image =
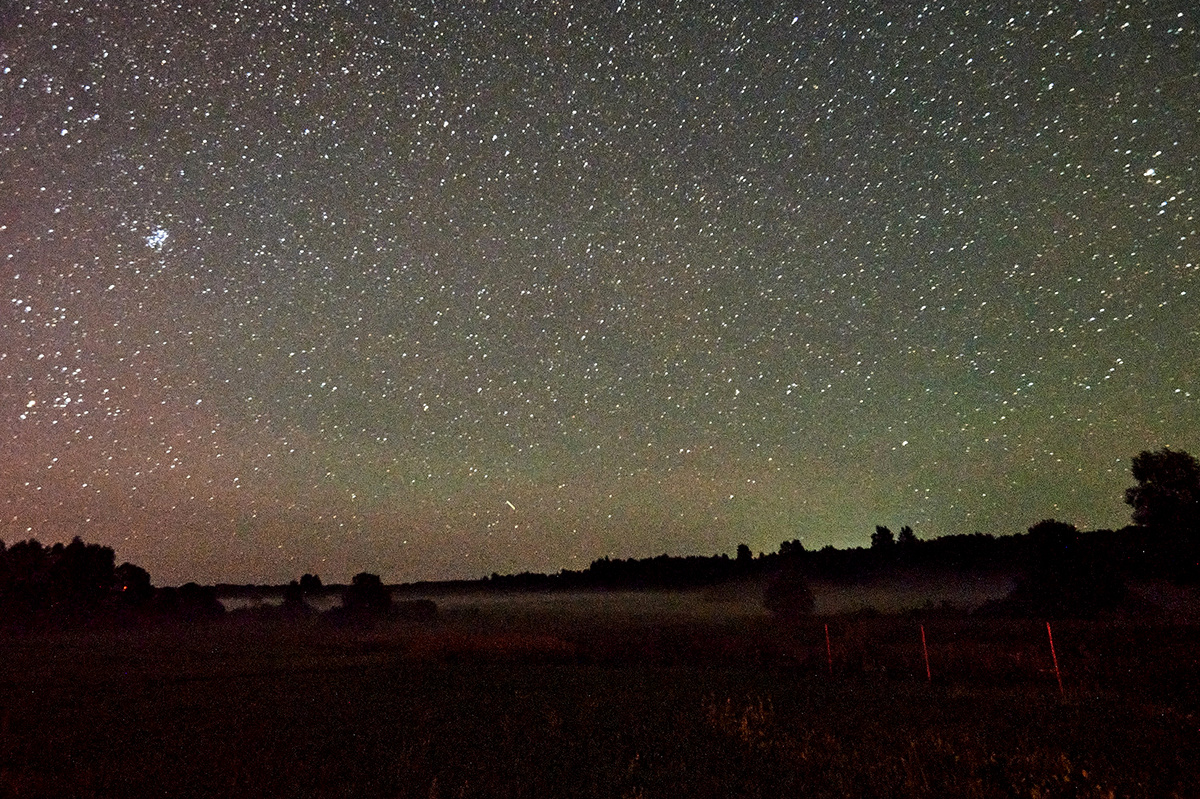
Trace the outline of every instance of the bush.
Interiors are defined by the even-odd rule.
[[[787,564],[769,580],[763,595],[763,605],[774,617],[782,619],[794,619],[811,614],[815,603],[813,595],[808,583],[800,569],[793,564]]]
[[[1124,582],[1111,562],[1099,548],[1087,545],[1073,525],[1045,519],[1029,529],[1032,553],[1026,572],[1006,599],[989,607],[987,611],[1004,615],[1050,617],[1091,617],[1120,607],[1127,601],[1128,592]]]

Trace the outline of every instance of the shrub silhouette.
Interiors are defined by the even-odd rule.
[[[794,619],[810,614],[814,607],[814,598],[807,580],[798,565],[793,563],[785,563],[778,572],[771,577],[764,591],[763,598],[763,606],[775,617],[783,620]]]

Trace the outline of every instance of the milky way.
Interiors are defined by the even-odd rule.
[[[1125,525],[1129,458],[1164,445],[1200,452],[1200,235],[1200,24],[1193,2],[805,3],[768,13],[734,5],[540,2],[401,5],[382,2],[59,2],[12,3],[0,11],[0,451],[0,537],[99,541],[150,570],[156,581],[283,581],[309,570],[335,581],[364,568],[396,581],[582,567],[596,557],[730,552],[739,541],[766,552],[795,537],[810,547],[864,545],[875,524],[912,525],[920,537],[972,532],[1013,533],[1049,516],[1090,528]]]

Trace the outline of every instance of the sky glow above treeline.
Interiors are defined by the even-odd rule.
[[[965,532],[1014,533],[1050,516],[1087,528],[1124,526],[1130,457],[1147,448],[1200,449],[1200,237],[1200,30],[1193,2],[804,3],[787,6],[613,3],[145,2],[67,0],[8,4],[0,13],[0,523],[3,540],[92,540],[149,569],[156,582],[280,582],[311,571],[332,582],[366,569],[392,582],[585,567],[593,558],[772,550],[796,537],[810,547],[865,545],[876,524],[913,526],[920,538]]]

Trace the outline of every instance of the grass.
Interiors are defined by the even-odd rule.
[[[823,618],[785,629],[764,619],[593,618],[495,611],[451,615],[429,625],[382,624],[371,629],[332,629],[317,621],[283,625],[229,621],[214,626],[9,639],[0,643],[0,796],[579,797],[936,797],[1200,797],[1200,679],[1200,635],[1193,625],[1056,622],[1055,639],[1068,693],[1059,697],[1042,624],[993,620],[925,619],[934,681],[926,683],[916,620],[901,616],[832,618],[835,674],[826,674]]]

